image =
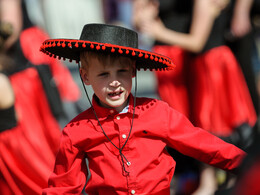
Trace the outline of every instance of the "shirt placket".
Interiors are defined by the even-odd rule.
[[[130,124],[129,117],[123,117],[123,115],[120,115],[120,114],[116,116],[114,122],[118,125],[120,148],[125,144],[124,149],[123,147],[122,153],[125,157],[124,161],[125,169],[128,173],[127,175],[126,173],[126,177],[128,185],[129,194],[136,194],[136,183],[135,185],[136,178],[135,180],[133,165],[129,154],[131,151],[130,152],[129,147],[130,137],[128,140],[129,133],[131,126],[128,124]],[[125,143],[126,141],[126,145]]]

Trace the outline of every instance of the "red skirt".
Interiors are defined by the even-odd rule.
[[[156,71],[155,73],[157,80],[157,90],[160,97],[163,100],[178,111],[189,117],[189,109],[190,109],[188,96],[187,81],[186,70],[184,70],[188,67],[184,65],[188,62],[188,53],[178,47],[168,46],[155,46],[153,49],[154,52],[162,54],[171,58],[176,66],[177,67],[170,71]]]
[[[15,108],[18,119],[18,125],[14,128],[0,133],[0,194],[6,194],[8,190],[13,192],[15,194],[41,194],[42,188],[47,187],[48,178],[52,171],[54,166],[55,158],[58,149],[60,134],[60,128],[56,120],[51,113],[46,96],[36,69],[32,68],[28,68],[11,76],[10,80],[13,87],[16,99],[15,100]]]
[[[204,54],[195,58],[190,69],[195,77],[191,83],[192,109],[193,113],[192,114],[195,124],[218,135],[229,135],[234,127],[238,126],[245,122],[249,123],[252,127],[256,123],[257,117],[247,85],[244,76],[236,59],[231,50],[226,46],[222,46],[210,50]]]
[[[205,53],[195,57],[188,56],[186,53],[179,48],[170,46],[155,46],[154,51],[170,57],[179,68],[172,71],[173,73],[160,72],[156,73],[158,81],[158,91],[161,98],[179,111],[188,116],[195,126],[201,127],[219,136],[226,136],[230,134],[234,128],[245,122],[249,123],[252,127],[255,124],[257,117],[245,79],[237,61],[232,52],[228,47],[222,46],[212,49]],[[182,90],[179,92],[175,92],[180,89]]]
[[[62,100],[69,101],[76,101],[80,99],[81,93],[79,88],[73,78],[68,68],[57,59],[49,57],[49,56],[39,51],[42,43],[50,37],[41,29],[37,27],[31,27],[22,31],[20,37],[20,42],[22,50],[24,55],[32,64],[37,65],[45,64],[49,65],[53,75],[54,80],[56,83],[58,89],[61,96]]]

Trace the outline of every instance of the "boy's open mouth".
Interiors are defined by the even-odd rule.
[[[117,92],[113,92],[107,94],[111,97],[113,97],[120,96],[123,92],[124,91],[119,91]]]

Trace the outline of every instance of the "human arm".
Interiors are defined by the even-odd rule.
[[[72,143],[68,132],[63,130],[60,147],[56,159],[54,170],[49,179],[48,184],[48,188],[44,189],[43,192],[44,195],[51,194],[81,194],[82,191],[86,182],[87,174],[87,170],[84,153],[79,151]]]
[[[1,73],[0,74],[0,105],[0,109],[5,109],[11,107],[13,104],[14,106],[14,101],[15,99],[12,87],[10,82],[7,76]]]
[[[167,132],[167,141],[168,141],[167,145],[177,150],[185,155],[189,156],[207,164],[227,171],[234,172],[239,167],[241,162],[244,158],[246,154],[245,152],[233,145],[225,142],[203,129],[194,127],[188,119],[181,114],[170,108],[168,115],[168,124],[169,128]]]
[[[12,26],[12,33],[5,42],[4,45],[4,49],[6,50],[10,48],[17,40],[22,29],[22,25],[23,21],[22,22],[22,17],[21,0],[2,0],[0,1],[1,15],[1,21],[6,23],[10,23]]]
[[[234,10],[231,21],[231,27],[230,25],[232,35],[236,37],[241,37],[245,35],[250,32],[252,28],[251,24],[250,13],[253,4],[253,0],[236,0],[234,7]]]
[[[141,27],[144,22],[149,20],[153,20],[158,16],[159,10],[159,4],[158,0],[133,0],[133,14],[131,19],[132,21],[133,26],[138,30],[140,30]]]
[[[206,43],[210,33],[215,20],[221,10],[225,7],[223,2],[221,6],[212,0],[196,0],[194,2],[192,20],[190,29],[190,33],[182,33],[166,28],[162,22],[159,18],[152,20],[144,20],[140,26],[141,32],[149,35],[158,41],[165,43],[169,45],[176,45],[182,48],[195,53],[199,52],[202,50]]]

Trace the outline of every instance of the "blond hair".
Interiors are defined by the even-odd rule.
[[[120,56],[112,53],[105,53],[90,51],[85,51],[80,53],[81,67],[82,68],[86,68],[90,65],[89,63],[89,59],[91,58],[95,58],[99,60],[105,67],[107,63],[106,62],[110,61],[112,62],[116,60],[117,59],[124,57],[124,56]],[[129,59],[132,63],[132,64],[136,61],[130,58],[125,57],[125,58]]]

